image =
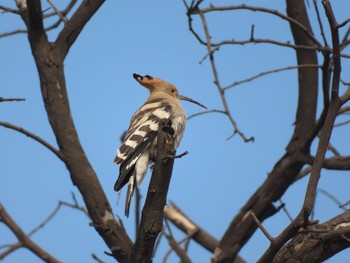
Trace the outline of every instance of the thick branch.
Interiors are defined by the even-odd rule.
[[[58,36],[56,43],[58,47],[60,55],[64,58],[68,53],[70,48],[74,43],[83,29],[87,23],[102,5],[104,2],[104,0],[96,0],[94,1],[84,0],[80,5],[69,21],[65,25],[63,29]]]
[[[122,225],[118,223],[114,217],[112,209],[99,181],[96,174],[87,158],[85,153],[80,143],[78,135],[73,121],[68,98],[65,80],[63,63],[68,50],[68,46],[72,45],[86,23],[97,10],[97,9],[104,1],[84,1],[73,16],[72,20],[65,24],[65,27],[60,35],[61,42],[59,41],[55,44],[49,43],[42,26],[41,27],[42,19],[40,1],[37,0],[33,1],[28,1],[29,18],[22,17],[25,21],[29,21],[28,30],[30,44],[39,74],[41,90],[44,103],[48,118],[56,137],[57,143],[62,153],[65,157],[65,164],[70,174],[73,184],[77,186],[84,200],[86,207],[93,222],[93,226],[103,239],[111,251],[114,258],[122,262],[127,262],[133,244]],[[67,33],[72,37],[70,39]],[[65,40],[69,41],[68,45]]]
[[[42,10],[41,5],[41,1],[39,0],[34,0],[30,1],[27,1],[28,11],[28,22],[26,18],[23,13],[21,13],[23,20],[28,23],[28,34],[30,41],[42,42],[47,42],[47,36],[44,29],[43,20]]]
[[[328,169],[331,170],[350,170],[350,156],[335,156],[333,157],[324,159],[322,164],[322,168]],[[313,165],[315,161],[315,158],[311,156],[304,156],[306,157],[302,159],[307,163]]]
[[[284,263],[312,263],[323,262],[337,253],[350,246],[350,242],[345,238],[341,237],[345,230],[349,231],[350,219],[350,211],[347,211],[342,214],[322,224],[313,226],[309,233],[301,233],[296,236],[285,246],[280,250],[273,261],[275,263],[283,262]]]
[[[166,204],[166,198],[171,178],[174,161],[174,158],[166,158],[169,156],[175,156],[174,143],[172,136],[167,133],[163,130],[164,125],[160,125],[157,138],[157,158],[150,182],[144,207],[142,211],[142,215],[139,230],[136,241],[131,253],[129,260],[130,263],[137,263],[142,262],[146,263],[151,262],[151,258],[153,253],[155,243],[157,238],[163,227],[164,208]]]

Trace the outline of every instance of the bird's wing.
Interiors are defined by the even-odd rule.
[[[120,173],[117,181],[115,185],[115,190],[118,191],[127,183],[134,170],[136,162],[145,151],[150,147],[157,135],[159,125],[164,119],[168,119],[170,116],[170,112],[171,108],[168,104],[164,104],[160,101],[156,100],[157,101],[149,101],[142,106],[134,115],[131,121],[129,129],[126,138],[119,149],[115,158],[114,162],[120,165]]]

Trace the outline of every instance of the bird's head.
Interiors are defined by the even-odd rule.
[[[138,74],[134,73],[133,76],[138,83],[145,87],[149,90],[151,94],[154,93],[159,93],[161,92],[169,95],[177,99],[181,100],[185,100],[198,105],[201,107],[206,108],[208,108],[198,102],[185,96],[179,95],[177,88],[172,84],[158,78],[153,77],[148,75],[142,76]]]

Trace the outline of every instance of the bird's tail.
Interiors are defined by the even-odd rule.
[[[136,185],[136,180],[135,175],[131,175],[129,179],[127,192],[126,196],[125,207],[125,216],[128,217],[129,215],[131,201],[134,191],[134,189]]]

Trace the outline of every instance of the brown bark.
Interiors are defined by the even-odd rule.
[[[73,184],[77,186],[82,196],[96,231],[100,234],[116,259],[122,262],[126,262],[132,247],[132,242],[122,226],[115,219],[111,208],[95,172],[90,164],[80,143],[71,114],[66,88],[63,61],[70,47],[75,41],[85,24],[104,1],[84,1],[73,16],[70,22],[67,23],[56,43],[49,43],[43,25],[41,5],[39,0],[28,1],[28,16],[24,12],[22,16],[28,26],[28,35],[30,44],[39,74],[41,90],[46,111],[52,128],[55,134],[60,151],[64,157],[64,162],[70,174]]]
[[[349,229],[350,219],[350,211],[347,211],[340,215],[339,215],[324,223],[313,227],[305,233],[300,233],[294,237],[291,241],[278,252],[273,261],[275,263],[312,263],[323,262],[337,253],[350,246],[349,237],[350,227]]]
[[[167,193],[169,188],[172,172],[174,162],[174,158],[168,158],[175,155],[174,144],[173,137],[165,131],[170,128],[165,125],[160,125],[157,138],[157,158],[152,175],[147,194],[144,207],[142,211],[142,215],[137,237],[129,259],[129,263],[147,263],[151,261],[156,240],[163,227],[164,209],[166,202]]]
[[[302,67],[298,69],[298,81],[299,98],[296,113],[295,128],[291,139],[286,148],[286,152],[276,164],[266,180],[257,190],[234,218],[230,225],[223,236],[215,253],[213,262],[231,262],[237,255],[240,250],[251,237],[258,227],[249,213],[253,212],[261,222],[276,213],[276,209],[272,203],[279,199],[293,182],[304,165],[300,158],[304,154],[309,152],[309,147],[308,138],[315,128],[317,100],[318,78],[317,68],[308,68]],[[287,1],[287,11],[289,15],[307,28],[309,32],[312,32],[305,6],[304,0]],[[317,64],[316,50],[302,50],[296,49],[298,65],[307,64]],[[293,37],[297,45],[313,46],[314,44],[303,30],[291,23]]]

